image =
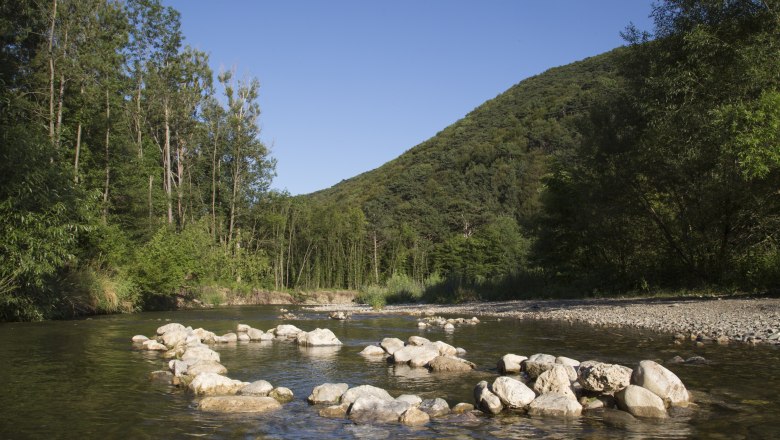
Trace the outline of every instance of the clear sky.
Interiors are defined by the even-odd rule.
[[[651,0],[327,0],[241,0],[162,0],[180,12],[185,43],[209,53],[213,70],[236,68],[237,76],[256,77],[260,80],[261,136],[278,162],[273,187],[298,195],[326,188],[340,181],[377,167],[432,136],[480,105],[523,79],[554,67],[595,55],[623,44],[619,34],[631,21],[642,29],[651,30]]]

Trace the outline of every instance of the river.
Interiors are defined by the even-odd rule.
[[[356,316],[347,321],[328,320],[326,314],[291,308],[301,319],[285,322],[277,318],[278,306],[247,306],[190,311],[156,312],[98,317],[87,320],[0,324],[0,439],[52,438],[75,439],[105,438],[164,439],[439,438],[718,438],[738,439],[775,438],[780,434],[780,376],[776,372],[780,349],[763,346],[674,345],[669,335],[620,329],[610,330],[554,322],[484,319],[479,325],[458,327],[451,335],[439,329],[417,330],[415,318],[407,316]],[[665,361],[675,356],[703,356],[709,363],[696,365],[668,365],[693,393],[699,407],[660,421],[648,420],[627,421],[599,413],[586,413],[578,419],[538,418],[508,413],[493,417],[437,419],[422,427],[412,428],[399,425],[353,425],[349,420],[322,418],[305,400],[315,386],[327,382],[345,382],[353,386],[369,384],[384,388],[393,395],[416,394],[424,398],[443,397],[452,406],[459,402],[473,403],[472,390],[477,382],[497,378],[496,362],[505,353],[528,355],[541,352],[583,360],[594,359],[633,367],[642,359]],[[129,340],[135,334],[153,335],[157,327],[171,321],[222,333],[233,331],[240,322],[265,330],[287,322],[306,330],[329,327],[345,345],[340,348],[301,348],[290,342],[253,342],[215,345],[230,378],[250,381],[262,379],[294,391],[295,401],[285,404],[281,410],[261,415],[219,415],[197,411],[191,396],[177,387],[149,382],[149,372],[164,368],[166,363],[158,353],[137,350]],[[477,364],[477,370],[464,374],[433,374],[424,369],[413,369],[365,359],[357,352],[387,336],[406,339],[415,334],[467,349],[465,358]]]

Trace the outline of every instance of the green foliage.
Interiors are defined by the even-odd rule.
[[[368,305],[377,310],[383,309],[387,303],[386,296],[387,298],[387,290],[377,285],[372,285],[366,287],[360,291],[356,299],[357,301]]]

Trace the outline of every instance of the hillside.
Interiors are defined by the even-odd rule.
[[[538,211],[541,178],[545,173],[547,157],[559,150],[574,148],[578,143],[577,122],[601,84],[609,81],[614,74],[613,64],[616,50],[561,67],[557,67],[522,81],[497,97],[486,102],[452,125],[383,166],[342,182],[330,188],[306,196],[318,205],[331,204],[342,207],[360,207],[373,227],[383,229],[405,225],[436,244],[455,232],[470,235],[499,216],[510,216],[526,227],[531,216]]]

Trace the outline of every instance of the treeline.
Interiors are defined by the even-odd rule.
[[[777,1],[666,0],[655,7],[653,35],[628,27],[626,47],[527,79],[388,164],[319,193],[296,197],[268,190],[276,164],[259,138],[258,81],[210,71],[206,54],[183,45],[178,13],[154,0],[49,0],[10,0],[0,6],[0,320],[29,320],[170,306],[177,296],[224,286],[235,291],[359,289],[376,306],[388,300],[455,300],[601,294],[696,288],[767,290],[780,286],[780,21]]]

